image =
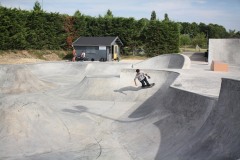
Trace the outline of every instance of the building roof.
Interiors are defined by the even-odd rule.
[[[115,42],[120,45],[124,45],[123,44],[119,38],[117,37],[80,37],[75,41],[73,42],[73,46],[110,46],[114,44]]]

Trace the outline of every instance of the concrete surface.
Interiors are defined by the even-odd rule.
[[[147,69],[145,68],[152,69],[161,69],[170,68],[183,69],[187,69],[189,68],[191,63],[189,57],[182,54],[165,54],[163,55],[154,57],[150,59],[146,60],[142,62],[136,63],[132,66],[135,68],[142,68]]]
[[[17,65],[0,65],[0,159],[13,160],[43,160],[48,159],[52,160],[97,159],[110,160],[114,159],[125,160],[139,159],[174,160],[215,160],[224,159],[235,160],[240,158],[240,128],[239,124],[240,104],[240,71],[228,72],[212,72],[206,62],[192,61],[191,66],[186,56],[164,55],[164,58],[158,57],[141,62],[57,62]],[[157,83],[153,88],[143,89],[139,86],[135,87],[133,82],[136,66],[151,76],[150,82]],[[178,65],[166,65],[170,63]]]

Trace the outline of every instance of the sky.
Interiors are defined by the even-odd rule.
[[[221,25],[225,27],[227,31],[231,30],[240,31],[240,0],[120,0],[116,1],[112,0],[38,0],[42,7],[44,11],[49,12],[72,15],[78,10],[83,14],[95,17],[102,16],[106,14],[108,9],[112,12],[114,17],[127,17],[125,18],[133,17],[137,20],[144,18],[150,19],[152,11],[155,11],[158,19],[163,21],[164,17],[164,14],[167,13],[170,20],[177,22],[188,22],[190,23],[195,22],[199,24],[201,22],[207,25],[211,23]],[[36,0],[0,0],[0,5],[5,7],[12,8],[19,8],[25,10],[33,10],[33,7]]]

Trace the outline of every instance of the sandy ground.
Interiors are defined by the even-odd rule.
[[[55,54],[54,53],[45,55],[43,56],[45,60],[37,58],[38,57],[34,56],[27,51],[19,51],[16,53],[17,52],[12,52],[0,54],[0,64],[24,64],[40,62],[47,61],[60,61],[61,59]]]

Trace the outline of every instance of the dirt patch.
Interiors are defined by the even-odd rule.
[[[59,56],[54,53],[50,53],[52,54],[43,55],[44,59],[46,59],[48,61],[59,61],[62,59],[58,57]]]
[[[18,64],[33,63],[47,61],[58,61],[62,60],[56,53],[49,51],[31,51],[24,50],[20,51],[1,51],[0,56],[0,64]],[[39,54],[40,53],[42,54]]]

